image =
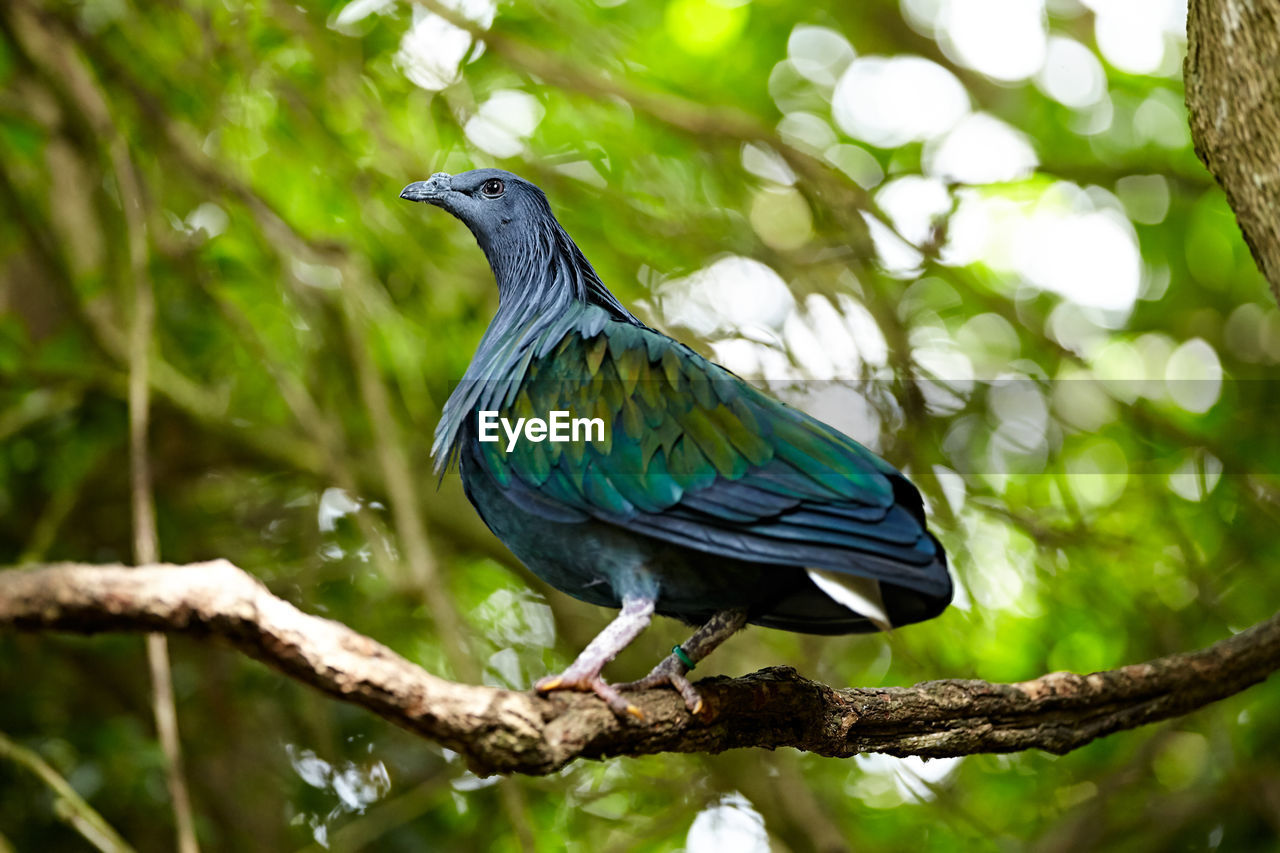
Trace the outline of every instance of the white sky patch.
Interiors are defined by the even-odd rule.
[[[1071,108],[1082,109],[1098,102],[1106,92],[1106,80],[1102,64],[1092,50],[1075,40],[1060,36],[1051,36],[1048,41],[1046,60],[1035,80],[1037,87],[1051,98]]]
[[[824,158],[861,187],[868,190],[878,185],[884,179],[884,171],[874,156],[865,149],[850,143],[841,143],[832,146],[823,153]]]
[[[1008,239],[1009,234],[999,235],[1000,229],[1009,228],[1025,217],[1028,211],[1025,203],[999,195],[992,195],[973,190],[961,189],[959,205],[949,221],[948,240],[941,257],[947,263],[961,266],[982,261],[999,270],[1008,270],[1012,265],[1012,247]]]
[[[838,353],[833,350],[838,350],[842,339],[838,337],[831,341],[820,339],[809,318],[797,311],[793,311],[786,319],[783,329],[783,340],[788,351],[807,377],[819,380],[830,380],[837,376],[835,364]]]
[[[962,84],[950,71],[927,59],[911,56],[858,58],[852,63],[838,81],[833,94],[833,116],[838,126],[851,136],[882,148],[898,147],[909,142],[926,140],[946,132],[969,111],[969,97]]]
[[[1193,338],[1180,345],[1170,356],[1165,368],[1165,381],[1169,395],[1176,404],[1190,413],[1206,413],[1217,401],[1221,393],[1223,370],[1216,352],[1208,342],[1201,338]]]
[[[956,348],[953,342],[938,335],[932,335],[936,328],[921,325],[913,329],[911,334],[912,356],[921,374],[919,382],[920,391],[930,412],[940,416],[955,413],[964,407],[966,399],[971,395],[975,384],[975,374],[972,363],[968,356]]]
[[[947,263],[960,264],[982,261],[998,271],[1017,274],[1037,288],[1059,294],[1077,304],[1111,312],[1117,324],[1131,311],[1140,291],[1143,269],[1136,235],[1117,198],[1096,186],[1086,190],[1067,182],[1057,182],[1032,203],[965,192],[951,223],[948,245],[942,256]]]
[[[703,810],[696,816],[689,830],[685,845],[686,853],[721,853],[728,850],[737,853],[769,853],[770,845],[763,817],[742,794],[734,792]]]
[[[788,37],[787,52],[792,65],[799,74],[816,84],[829,88],[835,84],[840,75],[855,57],[855,51],[845,37],[837,31],[825,27],[808,25],[797,25]]]
[[[936,36],[943,15],[947,7],[947,0],[901,0],[900,4],[903,15],[908,24],[918,31],[931,37]]]
[[[861,360],[872,367],[884,367],[888,360],[888,345],[882,331],[868,309],[863,305],[846,294],[838,294],[837,302],[849,333],[857,348]]]
[[[1024,376],[1007,373],[998,376],[991,386],[988,399],[990,415],[998,425],[989,446],[990,459],[994,470],[1009,470],[1009,464],[999,464],[1016,456],[1043,461],[1048,449],[1049,409],[1044,393],[1038,385]]]
[[[1052,210],[1035,213],[1019,235],[1019,255],[1016,265],[1034,285],[1086,305],[1117,311],[1129,311],[1138,296],[1141,277],[1141,259],[1133,229],[1127,219],[1110,210],[1062,215]]]
[[[947,467],[935,464],[933,468],[933,473],[953,515],[959,516],[965,506],[967,495],[967,486],[963,476]]]
[[[778,125],[778,133],[788,144],[798,147],[805,148],[817,153],[822,153],[837,143],[837,136],[828,121],[814,113],[799,111],[784,115]]]
[[[929,240],[936,220],[947,213],[952,205],[950,195],[943,183],[937,179],[911,175],[894,180],[887,184],[876,193],[876,201],[892,222],[900,234],[914,245],[921,245]]]
[[[218,205],[211,202],[203,202],[188,214],[185,220],[186,227],[192,233],[203,230],[209,239],[219,236],[227,229],[230,219],[226,211]]]
[[[344,490],[336,487],[329,487],[323,493],[318,504],[317,517],[317,523],[320,531],[329,532],[335,530],[337,520],[359,510],[361,505]]]
[[[517,689],[524,681],[519,655],[513,648],[508,647],[499,650],[492,654],[486,662],[486,669],[482,676],[482,682],[488,686],[509,689]]]
[[[985,113],[975,113],[965,117],[947,134],[926,144],[923,156],[925,173],[941,180],[973,184],[1020,180],[1032,174],[1038,164],[1038,159],[1026,135],[1007,124]]]
[[[740,376],[749,380],[763,380],[784,382],[802,379],[802,374],[780,347],[744,337],[734,337],[711,342],[710,346],[715,357],[715,361]]]
[[[770,389],[789,405],[797,408],[853,438],[874,452],[882,452],[881,442],[883,423],[881,411],[862,393],[850,384],[838,382],[807,382],[786,388]]]
[[[824,358],[831,366],[831,378],[846,378],[857,375],[860,369],[860,358],[857,345],[843,316],[827,297],[819,294],[810,294],[804,301],[806,318],[814,335],[821,344]]]
[[[524,150],[524,140],[530,137],[544,116],[546,111],[533,95],[517,90],[497,90],[480,106],[476,114],[467,120],[464,130],[469,140],[482,150],[496,157],[512,157]]]
[[[554,618],[551,609],[540,596],[528,590],[499,588],[474,610],[474,615],[485,623],[485,637],[498,645],[522,649],[545,648],[554,645],[556,637]]]
[[[340,30],[348,28],[372,14],[380,14],[396,4],[397,0],[351,0],[338,14],[333,21],[333,27]]]
[[[826,296],[814,293],[806,297],[802,312],[792,303],[777,334],[760,328],[745,330],[746,336],[721,339],[710,343],[718,361],[741,376],[774,380],[803,378],[845,380],[861,377],[864,368],[878,369],[887,363],[887,342],[868,309],[844,293],[835,295],[835,304]],[[824,386],[838,389],[839,406],[848,408],[854,392],[846,385]],[[873,413],[854,413],[851,422],[864,426],[879,421]],[[851,434],[874,435],[876,429],[867,428]],[[865,400],[858,399],[853,407],[868,405]]]
[[[306,784],[331,794],[338,802],[326,815],[302,813],[297,817],[311,827],[314,840],[328,848],[328,828],[331,823],[345,813],[364,813],[367,807],[381,799],[391,790],[391,781],[385,764],[377,759],[363,766],[350,761],[333,764],[320,757],[312,750],[286,744],[285,749],[293,769]]]
[[[415,4],[412,11],[412,22],[402,39],[394,60],[397,67],[415,84],[428,91],[440,91],[455,83],[460,77],[461,66],[472,49],[473,41],[470,33],[457,27],[422,6]],[[491,25],[496,13],[496,3],[491,0],[442,0],[442,4],[486,29]],[[472,58],[478,55],[478,49]]]
[[[891,808],[905,802],[927,802],[936,798],[931,786],[943,784],[958,768],[961,758],[924,759],[913,756],[902,758],[876,753],[868,753],[855,756],[857,768],[852,784],[852,794],[874,808]]]
[[[1031,539],[1005,522],[995,519],[980,511],[974,511],[961,517],[966,539],[970,543],[971,565],[982,567],[979,571],[967,572],[966,579],[977,608],[990,614],[1000,610],[1023,616],[1037,616],[1041,610],[1036,591],[1034,562],[1037,546]]]
[[[781,384],[775,391],[790,403],[847,433],[874,449],[881,433],[883,399],[873,403],[858,386],[847,383],[886,365],[888,355],[885,337],[867,309],[846,293],[836,294],[834,303],[826,296],[811,293],[804,301],[803,310],[792,304],[778,333],[757,326],[741,329],[741,336],[724,338],[710,342],[716,361],[744,378]],[[790,383],[803,379],[835,380],[794,386]]]
[[[666,321],[686,327],[702,337],[725,332],[739,334],[756,329],[779,331],[795,306],[795,300],[785,282],[773,269],[758,261],[741,256],[731,255],[720,258],[708,266],[687,276],[662,283],[657,290],[656,296]],[[747,336],[761,338],[758,333]]]
[[[1172,491],[1188,501],[1199,502],[1212,492],[1220,480],[1223,470],[1223,464],[1217,457],[1201,449],[1188,452],[1176,470],[1169,475],[1169,486]]]
[[[998,81],[1018,81],[1038,74],[1038,82],[1053,97],[1074,108],[1093,103],[1085,97],[1095,91],[1096,73],[1079,52],[1067,57],[1066,67],[1080,73],[1078,85],[1054,69],[1063,65],[1062,43],[1070,40],[1047,36],[1044,0],[901,0],[903,16],[914,29],[936,39],[951,58]],[[1095,39],[1104,58],[1118,69],[1136,74],[1181,75],[1181,43],[1185,42],[1186,0],[1081,0],[1095,15]]]
[[[1083,0],[1083,4],[1095,12],[1095,35],[1099,48],[1106,60],[1120,70],[1136,74],[1181,74],[1181,66],[1176,46],[1179,40],[1185,40],[1186,0]]]
[[[1040,70],[1045,60],[1047,28],[1043,4],[1040,0],[952,0],[944,4],[942,46],[961,63],[987,76],[1004,81],[1018,81],[1030,77]]]
[[[779,185],[789,186],[795,183],[796,176],[782,156],[770,148],[754,143],[744,143],[741,150],[741,157],[743,168],[752,174]]]
[[[910,244],[906,242],[878,218],[864,212],[863,216],[880,264],[886,274],[896,278],[905,279],[913,278],[920,272],[923,258],[920,252]]]

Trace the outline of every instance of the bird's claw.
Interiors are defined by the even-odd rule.
[[[665,658],[647,675],[637,681],[616,685],[617,690],[633,691],[651,689],[669,686],[676,690],[682,697],[691,714],[695,716],[700,715],[705,706],[700,693],[685,676],[689,669],[673,654]]]
[[[546,676],[533,685],[536,692],[543,694],[558,690],[568,690],[594,693],[602,699],[619,718],[631,717],[639,721],[645,721],[645,716],[642,710],[622,697],[617,689],[603,680],[598,674],[575,675],[568,672],[560,675]]]

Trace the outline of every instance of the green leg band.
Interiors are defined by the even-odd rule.
[[[695,668],[696,664],[691,660],[687,654],[679,644],[672,647],[672,653],[687,669],[691,671]]]

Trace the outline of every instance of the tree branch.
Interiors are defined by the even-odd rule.
[[[643,725],[617,719],[595,696],[558,694],[545,698],[521,692],[454,683],[438,678],[343,624],[306,614],[270,593],[262,583],[227,561],[198,564],[132,567],[61,564],[0,571],[0,625],[27,630],[105,631],[156,631],[220,636],[241,651],[335,697],[362,706],[389,721],[461,753],[477,773],[550,773],[576,759],[669,752],[713,752],[742,747],[791,747],[838,758],[868,752],[935,757],[1041,749],[1061,755],[1109,733],[1184,714],[1264,680],[1280,666],[1280,614],[1205,649],[1084,676],[1057,672],[1015,685],[966,680],[932,681],[905,688],[833,688],[802,678],[790,667],[770,668],[739,679],[711,678],[700,683],[707,709],[699,719],[689,715],[675,692],[655,689],[632,697],[647,717]]]

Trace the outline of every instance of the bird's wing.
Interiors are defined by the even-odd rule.
[[[478,461],[509,497],[528,510],[558,520],[592,517],[662,540],[725,557],[846,573],[905,586],[930,596],[950,596],[942,549],[926,530],[919,492],[894,468],[837,430],[773,399],[683,345],[647,327],[609,322],[566,335],[529,364],[519,390],[499,414],[514,424],[518,418],[550,418],[550,412],[569,412],[568,418],[599,418],[603,425],[601,440],[556,442],[520,439],[510,448],[507,438],[473,444]]]

